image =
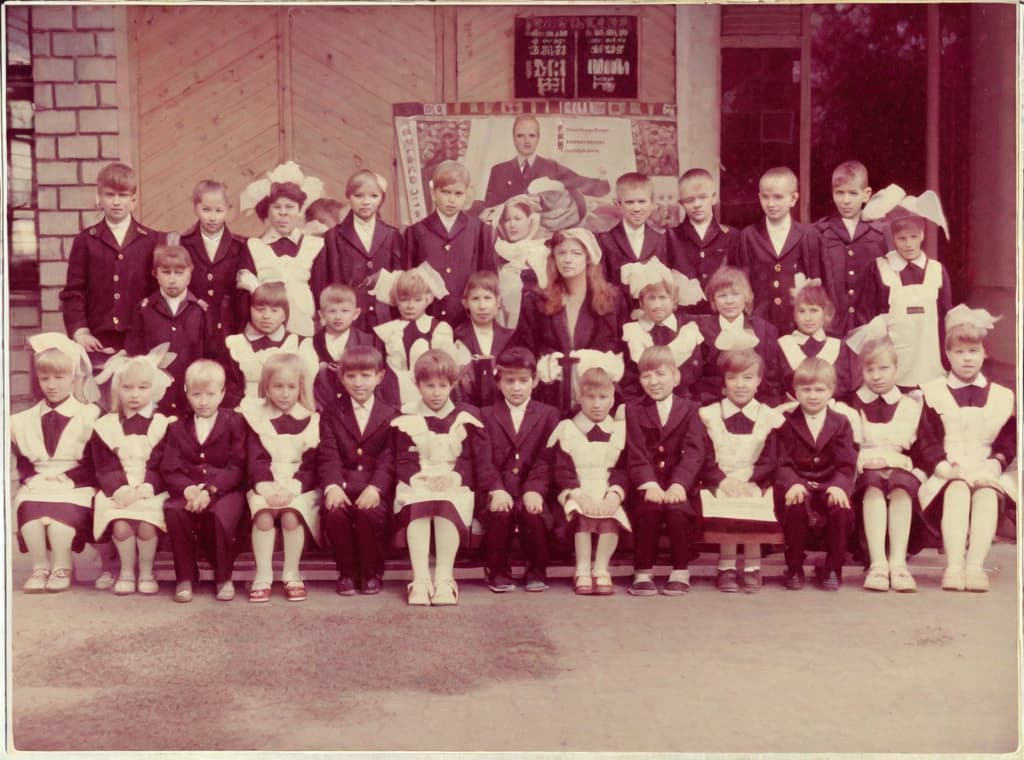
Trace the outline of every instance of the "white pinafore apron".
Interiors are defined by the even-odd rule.
[[[240,333],[225,338],[225,344],[233,361],[237,364],[245,380],[244,403],[253,403],[259,400],[258,390],[263,366],[268,358],[278,353],[289,353],[298,354],[299,344],[299,339],[297,335],[293,334],[288,335],[280,347],[273,348],[260,351],[253,351],[251,343],[244,334]],[[316,367],[306,368],[315,374]]]
[[[876,423],[868,421],[867,417],[861,411],[860,416],[861,441],[857,465],[858,472],[864,472],[864,463],[873,459],[880,459],[886,463],[887,468],[899,468],[922,477],[923,473],[914,470],[912,461],[906,453],[914,443],[921,411],[921,404],[911,397],[904,395],[897,403],[897,407],[892,419],[886,423]]]
[[[893,269],[892,263],[901,257],[897,252],[891,251],[876,261],[882,282],[889,290],[889,335],[893,341],[899,360],[896,383],[905,386],[920,385],[930,380],[944,375],[939,344],[937,303],[942,284],[942,269],[938,263],[930,260],[926,263],[923,282],[918,285],[904,285],[898,272]]]
[[[573,460],[582,491],[594,500],[601,501],[609,490],[609,471],[615,467],[625,446],[626,431],[624,420],[608,419],[601,426],[606,429],[611,425],[610,438],[607,442],[590,441],[573,419],[561,421],[553,432],[548,442],[549,447],[557,443]],[[624,509],[621,505],[616,512],[607,519],[615,519],[625,530],[631,530],[631,524]],[[581,512],[577,503],[571,498],[564,504],[566,517],[571,520],[574,513]]]
[[[778,339],[779,346],[791,370],[795,370],[807,357],[794,334],[787,334]],[[823,346],[816,356],[834,366],[838,360],[841,344],[838,338],[827,337]]]
[[[692,356],[698,345],[702,344],[704,339],[697,322],[690,322],[678,329],[676,336],[667,345],[677,365],[682,365]],[[643,329],[639,322],[630,322],[623,325],[623,340],[626,344],[631,358],[634,363],[638,363],[643,351],[654,345],[654,341],[649,331]]]
[[[278,279],[284,283],[289,303],[289,316],[287,327],[288,331],[303,337],[310,337],[315,333],[316,313],[310,282],[311,271],[316,258],[324,247],[322,238],[311,235],[303,235],[300,240],[298,253],[294,256],[280,256],[265,242],[258,238],[249,238],[248,248],[256,268],[255,276],[261,282],[268,278]]]
[[[421,398],[415,382],[413,370],[415,363],[423,354],[432,349],[442,350],[456,358],[455,340],[451,326],[445,322],[438,322],[430,334],[430,340],[418,337],[409,348],[407,356],[404,340],[404,331],[409,323],[405,320],[395,319],[374,327],[373,331],[385,346],[385,361],[398,380],[401,406],[415,404]],[[423,315],[417,321],[417,328],[422,332],[428,331],[434,319],[428,315]]]

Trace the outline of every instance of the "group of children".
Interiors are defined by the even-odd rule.
[[[633,595],[658,594],[653,572],[663,524],[670,540],[672,571],[659,591],[676,596],[690,589],[688,564],[706,519],[780,526],[785,537],[786,589],[803,588],[805,551],[816,539],[826,551],[820,585],[837,590],[851,534],[862,532],[869,558],[866,589],[914,591],[906,559],[913,526],[941,535],[947,559],[943,588],[984,592],[989,584],[982,566],[1012,484],[1016,439],[1013,393],[983,377],[984,340],[994,321],[987,312],[950,304],[948,275],[921,250],[925,220],[903,196],[887,198],[888,226],[861,218],[871,193],[863,165],[848,161],[832,175],[837,215],[814,226],[795,223],[796,177],[786,168],[768,170],[759,183],[765,220],[738,233],[715,221],[712,175],[694,168],[679,179],[684,222],[663,234],[648,223],[654,205],[651,180],[637,173],[620,176],[615,190],[624,221],[599,236],[575,227],[538,241],[535,201],[524,195],[506,201],[493,229],[463,212],[471,180],[463,166],[446,160],[433,173],[434,212],[401,234],[378,218],[387,183],[373,172],[359,171],[347,182],[348,216],[319,236],[300,231],[306,195],[299,182],[274,182],[254,208],[269,230],[247,241],[225,228],[229,196],[223,183],[202,181],[192,194],[198,222],[186,235],[162,236],[134,221],[135,181],[131,168],[113,163],[98,175],[97,200],[105,218],[75,238],[62,297],[68,336],[47,333],[31,340],[40,404],[12,417],[12,439],[21,485],[15,498],[20,542],[34,564],[25,592],[62,591],[70,585],[71,551],[111,539],[121,566],[103,572],[96,585],[122,594],[158,592],[152,569],[159,531],[168,533],[175,564],[177,602],[193,599],[199,549],[213,565],[218,600],[231,600],[233,558],[249,536],[257,567],[249,601],[270,600],[276,523],[281,525],[284,596],[295,602],[307,597],[298,564],[308,537],[334,551],[340,595],[379,593],[390,536],[407,546],[414,576],[406,591],[410,605],[457,604],[454,561],[475,526],[482,531],[487,585],[498,592],[514,589],[508,546],[517,531],[528,563],[521,583],[530,591],[543,591],[551,544],[573,545],[576,594],[612,594],[609,562],[623,533],[633,533]],[[760,589],[760,545],[747,544],[740,574],[737,545],[722,545],[716,586],[724,591]]]

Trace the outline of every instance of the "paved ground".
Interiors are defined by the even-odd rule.
[[[687,597],[637,599],[620,592],[613,598],[575,598],[564,581],[545,594],[492,595],[480,582],[464,582],[458,608],[408,609],[399,582],[389,582],[380,597],[338,598],[328,583],[313,584],[308,602],[289,605],[280,595],[265,606],[216,603],[208,589],[191,605],[173,605],[169,586],[156,598],[118,598],[83,587],[59,596],[12,595],[13,741],[18,750],[244,750],[409,750],[574,751],[1007,753],[1018,747],[1018,601],[1015,546],[996,545],[989,562],[994,591],[986,595],[941,592],[939,558],[932,552],[917,561],[918,595],[872,594],[858,589],[860,574],[852,571],[840,593],[783,591],[776,575],[759,596],[721,594],[704,578]],[[14,587],[25,577],[24,559],[15,557]]]

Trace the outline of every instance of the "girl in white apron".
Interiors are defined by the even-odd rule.
[[[960,305],[950,311],[946,319],[945,347],[951,370],[948,375],[926,382],[922,387],[924,402],[920,430],[922,467],[933,474],[920,487],[919,496],[926,523],[941,530],[947,564],[941,586],[948,590],[988,591],[989,582],[983,566],[995,534],[1003,495],[1006,491],[1002,479],[1007,466],[1016,457],[1016,422],[1013,392],[987,379],[981,371],[985,357],[984,339],[996,320],[986,311]]]
[[[793,371],[808,357],[817,356],[832,365],[836,372],[836,388],[833,398],[844,401],[851,390],[851,352],[840,339],[825,334],[835,315],[835,308],[819,278],[805,279],[798,274],[793,295],[794,323],[796,328],[793,332],[779,337],[778,344],[784,361],[782,380],[783,388],[792,388]]]
[[[320,511],[321,491],[316,484],[315,458],[319,440],[319,415],[315,413],[312,400],[311,375],[302,359],[295,354],[277,352],[263,364],[259,392],[262,403],[240,409],[252,433],[248,465],[251,489],[246,495],[253,521],[252,542],[256,572],[250,591],[249,602],[262,603],[270,601],[273,574],[272,565],[275,540],[274,521],[280,520],[284,555],[281,578],[288,601],[306,600],[306,591],[299,569],[307,529],[316,543],[320,543]]]

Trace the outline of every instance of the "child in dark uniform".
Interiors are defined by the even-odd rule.
[[[494,376],[494,358],[502,352],[511,339],[513,331],[497,323],[496,317],[502,306],[498,276],[492,271],[474,272],[467,282],[463,303],[469,318],[455,329],[455,359],[460,368],[459,398],[478,407],[490,406],[499,397]]]

